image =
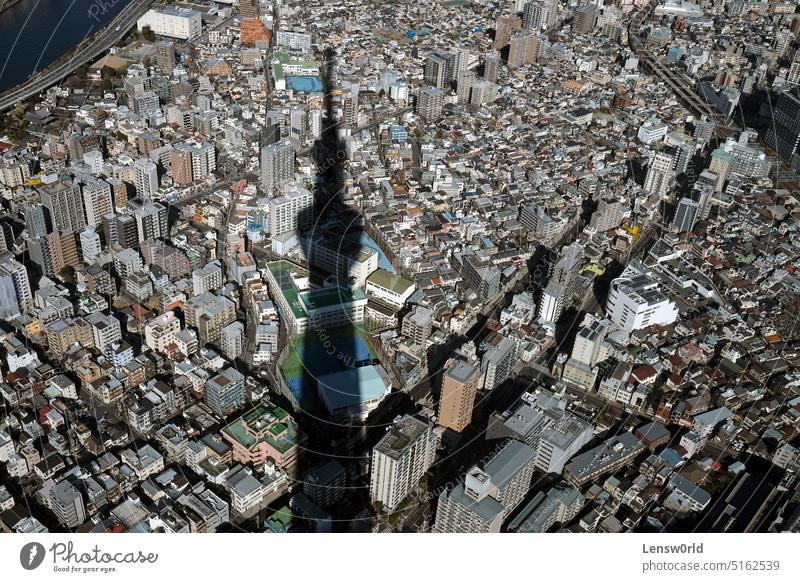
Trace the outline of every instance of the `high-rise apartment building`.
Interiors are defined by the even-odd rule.
[[[66,527],[72,529],[82,525],[86,518],[85,507],[81,493],[66,479],[57,483],[49,492],[47,503],[52,510],[59,522]]]
[[[162,354],[167,352],[167,348],[174,342],[175,336],[180,330],[180,321],[175,315],[173,311],[168,311],[163,314],[150,320],[145,326],[145,345],[151,349]]]
[[[480,369],[464,361],[458,361],[444,372],[442,380],[437,424],[458,432],[462,431],[471,423],[474,404],[480,378]]]
[[[63,179],[53,183],[41,186],[39,190],[41,201],[48,215],[49,221],[54,230],[68,230],[76,232],[82,229],[86,224],[81,193],[78,183],[68,179]]]
[[[441,117],[444,105],[445,92],[440,88],[436,87],[425,87],[420,89],[417,98],[417,113],[426,121],[433,121]]]
[[[23,311],[32,306],[33,300],[27,268],[15,259],[9,252],[0,256],[0,271],[6,273],[11,276],[18,305]]]
[[[547,20],[547,9],[543,1],[532,1],[525,4],[523,10],[522,24],[524,29],[531,31],[536,31],[545,27]]]
[[[97,227],[101,225],[103,216],[113,211],[113,207],[111,187],[109,183],[103,180],[97,180],[93,179],[85,182],[82,188],[83,202],[86,218],[86,223],[92,227]]]
[[[229,367],[207,381],[205,387],[205,397],[207,405],[219,416],[224,417],[242,406],[245,402],[246,393],[245,386],[245,377],[234,368]]]
[[[261,185],[263,190],[268,193],[274,193],[279,187],[287,184],[293,181],[294,177],[294,159],[295,153],[293,144],[288,139],[274,144],[267,145],[261,148],[260,160],[261,166]]]
[[[424,81],[429,84],[441,88],[446,88],[455,78],[458,54],[450,53],[438,50],[432,52],[427,56],[424,67]]]
[[[304,230],[310,227],[313,221],[313,195],[308,189],[295,185],[287,189],[284,194],[270,201],[270,232],[273,238],[288,232],[296,232]]]
[[[215,291],[220,289],[224,281],[224,275],[222,263],[219,259],[207,263],[204,267],[197,269],[192,272],[192,283],[194,296],[200,295],[208,291]]]
[[[156,67],[162,72],[171,74],[176,65],[175,48],[173,41],[162,40],[155,43],[156,51]]]
[[[418,418],[407,415],[396,420],[394,424],[374,447],[372,451],[370,471],[370,500],[374,503],[380,502],[385,510],[393,510],[417,485],[434,460],[437,442],[430,425]]]
[[[175,144],[170,153],[170,169],[173,181],[177,185],[189,185],[193,182],[192,163],[192,154],[189,144]]]
[[[496,51],[491,51],[484,56],[483,73],[483,78],[490,82],[496,83],[498,78],[501,58],[499,53]]]
[[[482,342],[481,346],[484,351],[481,361],[481,370],[484,376],[484,390],[491,390],[498,386],[510,376],[516,362],[516,344],[512,339],[493,332]]]
[[[144,200],[152,199],[157,192],[159,187],[157,167],[155,163],[145,158],[139,158],[134,164],[134,183],[137,195]]]
[[[645,179],[644,188],[646,191],[661,198],[667,195],[671,186],[674,175],[675,156],[670,151],[659,151],[651,158]]]
[[[485,464],[484,468],[474,467],[468,472],[464,481],[451,490],[446,490],[439,496],[433,531],[441,533],[497,533],[506,517],[522,502],[529,488],[534,469],[535,454],[533,450],[525,444],[511,439],[498,454]]]

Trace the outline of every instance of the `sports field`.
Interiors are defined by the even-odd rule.
[[[369,348],[364,337],[364,330],[362,326],[349,326],[328,330],[311,330],[290,342],[288,356],[280,368],[280,372],[289,387],[305,410],[318,404],[314,379],[320,376],[344,370],[364,362],[373,360],[377,357]],[[312,381],[309,386],[303,386],[304,379],[310,377]]]

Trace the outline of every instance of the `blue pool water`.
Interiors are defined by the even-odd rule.
[[[316,76],[287,76],[286,79],[287,88],[291,90],[309,93],[314,92],[323,92],[323,87],[321,79]]]

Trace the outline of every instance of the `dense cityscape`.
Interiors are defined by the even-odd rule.
[[[0,532],[510,532],[799,532],[800,518],[800,7],[797,0],[611,0],[577,3],[548,0],[424,0],[390,3],[360,0],[133,0],[75,49],[0,95]],[[87,20],[98,15],[102,2],[90,6]]]

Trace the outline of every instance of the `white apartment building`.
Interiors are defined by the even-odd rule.
[[[399,419],[395,423],[373,449],[371,461],[370,498],[373,503],[380,502],[386,510],[393,510],[417,485],[420,479],[434,461],[437,440],[430,426],[421,420],[407,415]]]
[[[200,35],[202,30],[201,12],[192,9],[173,7],[162,7],[149,10],[137,22],[137,29],[140,33],[145,27],[149,27],[155,34],[185,40],[192,39]]]
[[[148,322],[145,327],[145,344],[151,349],[157,352],[162,353],[166,352],[168,346],[174,342],[175,336],[180,330],[180,322],[175,315],[173,311],[168,311]]]

